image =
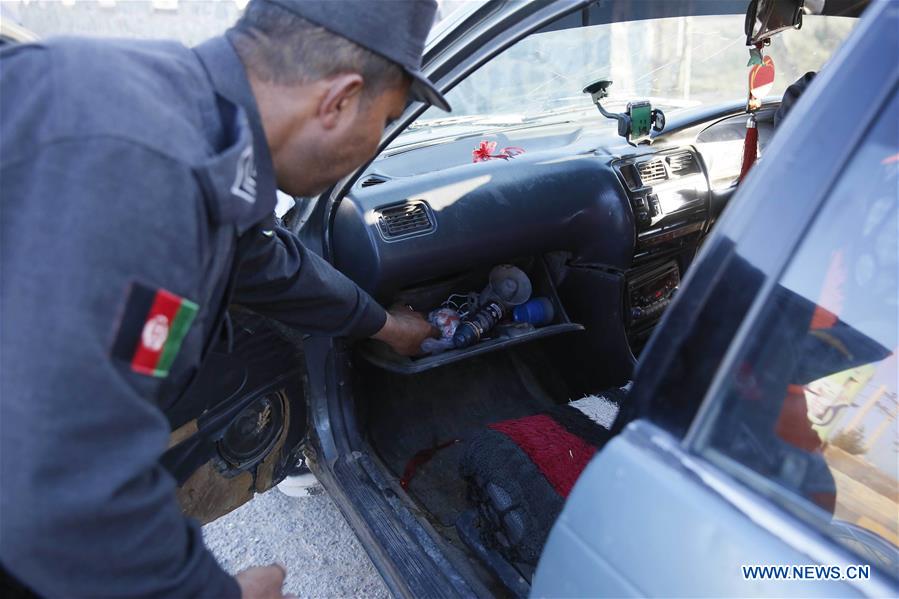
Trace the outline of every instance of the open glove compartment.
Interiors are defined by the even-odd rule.
[[[535,322],[516,322],[513,318],[514,306],[503,305],[503,313],[497,324],[480,335],[480,340],[470,346],[461,348],[452,347],[440,352],[411,357],[401,356],[385,344],[371,339],[360,345],[360,353],[367,360],[378,367],[398,373],[413,374],[476,356],[535,340],[561,334],[585,330],[582,325],[571,322],[560,300],[543,257],[534,257],[510,263],[526,274],[532,290],[525,301],[540,299],[545,307],[551,305],[551,309],[542,311],[544,318]],[[484,298],[492,269],[488,268],[466,273],[457,277],[402,291],[394,298],[396,303],[406,305],[427,315],[441,308],[457,309],[465,298],[477,297]],[[461,321],[473,320],[474,312],[466,315],[463,307]]]

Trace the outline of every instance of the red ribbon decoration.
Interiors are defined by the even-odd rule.
[[[494,159],[503,159],[507,160],[525,152],[523,148],[512,146],[504,148],[497,154],[492,153],[496,150],[497,142],[495,141],[482,140],[477,147],[472,152],[472,163],[485,162]]]

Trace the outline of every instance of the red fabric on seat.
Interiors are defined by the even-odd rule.
[[[597,450],[579,437],[569,432],[549,416],[543,414],[491,424],[489,428],[505,434],[525,452],[556,491],[563,497],[567,497],[580,474]]]

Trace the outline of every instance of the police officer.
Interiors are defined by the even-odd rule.
[[[421,52],[437,6],[433,0],[396,2],[252,0],[240,21],[224,35],[191,50],[175,43],[59,39],[4,49],[0,55],[0,346],[0,562],[7,573],[38,594],[48,596],[280,596],[284,572],[275,567],[248,570],[232,579],[204,547],[198,526],[182,517],[174,495],[174,482],[158,463],[171,431],[161,409],[181,396],[218,332],[229,302],[237,302],[309,333],[379,338],[401,353],[412,354],[433,330],[421,317],[407,310],[390,313],[273,221],[276,188],[296,196],[314,196],[373,156],[386,123],[402,114],[408,95],[448,110],[447,103],[419,71]]]

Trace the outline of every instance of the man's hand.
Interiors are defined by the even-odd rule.
[[[387,320],[384,325],[373,337],[388,344],[394,351],[405,356],[413,356],[421,353],[421,344],[426,338],[439,336],[439,331],[425,320],[423,316],[407,306],[395,305],[387,312]]]
[[[235,578],[239,585],[242,599],[296,599],[291,595],[282,595],[282,587],[286,573],[282,566],[275,564],[269,566],[249,568],[237,574]]]

